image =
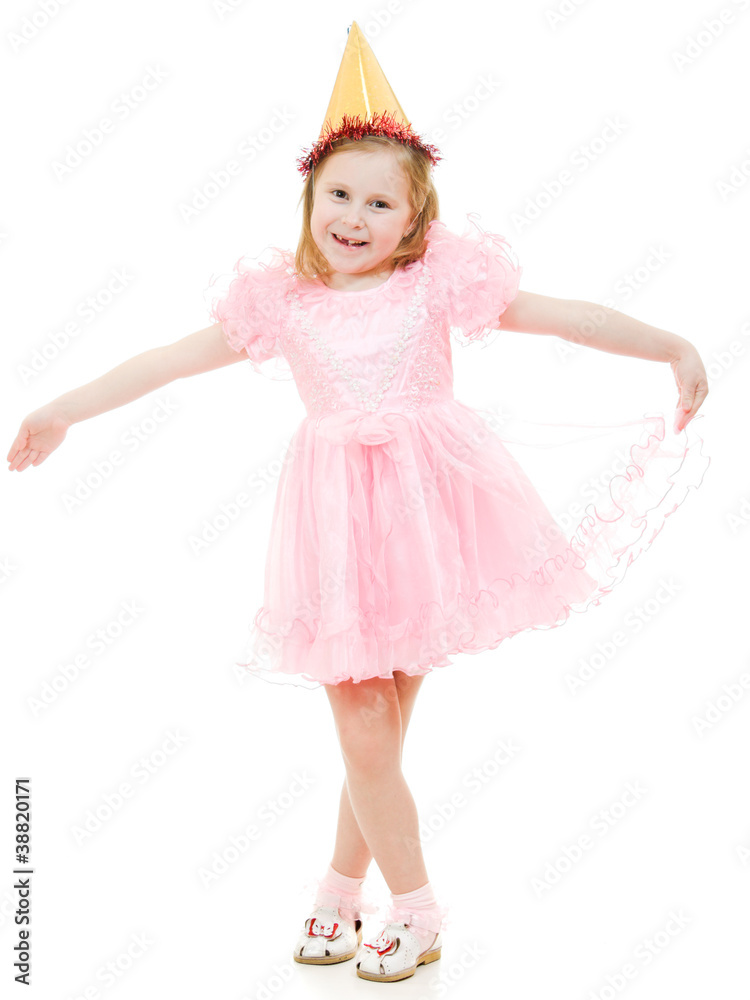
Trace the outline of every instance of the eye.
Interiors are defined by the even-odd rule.
[[[330,192],[335,196],[342,195],[346,198],[346,193],[340,189],[334,189]],[[376,199],[372,204],[380,205],[386,208],[390,207],[387,203],[380,199]]]

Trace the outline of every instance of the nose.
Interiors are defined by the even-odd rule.
[[[349,228],[354,229],[361,228],[362,224],[361,215],[361,211],[351,204],[345,211],[342,216],[342,221],[344,221]]]

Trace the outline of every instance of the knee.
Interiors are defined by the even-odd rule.
[[[332,698],[338,735],[346,766],[360,770],[368,770],[400,762],[401,732],[401,718],[398,695],[393,679],[375,679],[377,683],[361,682],[340,690]]]
[[[344,733],[340,741],[345,767],[359,773],[369,773],[385,768],[399,766],[401,758],[400,749],[401,744],[400,730],[395,727],[386,725],[380,725],[365,731],[356,728]]]

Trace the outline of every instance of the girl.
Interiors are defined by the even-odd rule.
[[[518,290],[521,271],[506,240],[479,229],[454,236],[440,221],[431,168],[440,156],[413,133],[360,31],[354,23],[320,139],[299,163],[305,179],[302,231],[296,255],[274,248],[270,260],[253,267],[240,262],[227,291],[212,304],[213,325],[160,350],[158,366],[149,351],[26,416],[8,454],[11,471],[38,465],[63,441],[69,425],[122,405],[173,380],[248,359],[258,372],[292,373],[308,412],[292,439],[277,493],[266,566],[264,606],[256,614],[245,667],[254,677],[326,688],[345,765],[334,853],[292,954],[300,964],[333,964],[357,956],[356,975],[372,981],[398,981],[440,957],[446,910],[435,898],[419,843],[417,808],[400,768],[404,739],[421,683],[434,668],[450,665],[449,654],[496,648],[503,639],[525,629],[553,627],[602,598],[693,486],[699,485],[708,463],[693,443],[667,448],[663,418],[644,420],[632,442],[629,465],[566,538],[518,463],[479,413],[453,398],[449,332],[460,330],[468,343],[500,328],[579,339],[593,305]],[[674,431],[683,432],[708,394],[705,367],[691,342],[609,309],[585,342],[594,348],[671,364],[680,394]],[[380,932],[363,945],[361,913],[376,911],[360,890],[373,856],[391,890],[392,904]]]

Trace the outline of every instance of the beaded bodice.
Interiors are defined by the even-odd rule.
[[[430,403],[454,398],[449,330],[430,307],[428,291],[432,277],[428,255],[404,268],[395,270],[384,284],[361,292],[343,292],[328,288],[321,282],[293,282],[286,295],[287,308],[280,332],[280,344],[309,417],[355,408],[367,413],[419,409]]]

